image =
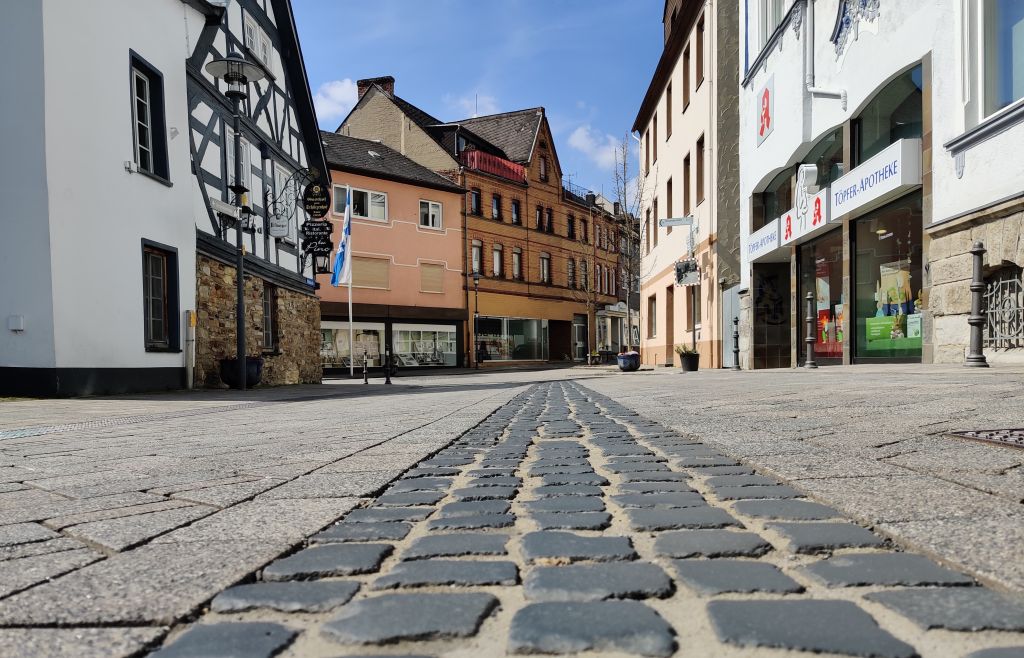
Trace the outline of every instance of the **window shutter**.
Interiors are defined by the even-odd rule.
[[[443,292],[444,266],[438,264],[420,263],[421,292],[434,292],[439,293]]]
[[[353,256],[353,286],[359,287],[389,289],[389,260],[385,259]]]

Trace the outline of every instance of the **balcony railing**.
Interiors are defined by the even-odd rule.
[[[526,167],[497,156],[473,149],[462,151],[460,158],[462,164],[468,168],[497,176],[521,183],[525,183],[527,179]]]
[[[566,198],[582,205],[589,205],[586,196],[591,194],[590,190],[574,184],[568,181],[563,181],[562,185]]]

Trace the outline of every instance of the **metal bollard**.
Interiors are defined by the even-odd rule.
[[[985,286],[983,274],[983,257],[986,251],[981,241],[976,241],[970,251],[973,256],[973,277],[970,285],[971,297],[971,310],[968,320],[970,327],[970,333],[969,350],[964,363],[964,367],[989,367],[983,351],[983,331],[986,323],[986,319],[982,309]]]
[[[733,349],[734,363],[730,369],[734,371],[740,371],[741,369],[739,362],[739,338],[738,323],[739,321],[738,316],[734,316],[733,322],[734,326],[733,338],[734,342]]]
[[[385,359],[384,363],[385,379],[385,385],[392,385],[391,378],[391,355],[390,346],[385,346]]]
[[[368,384],[367,355],[368,357],[367,350],[364,349],[364,360],[362,369],[363,379],[363,384]]]
[[[810,369],[814,369],[818,367],[814,359],[813,351],[813,347],[816,340],[815,336],[816,330],[816,318],[814,312],[814,294],[809,291],[806,296],[807,304],[807,315],[805,319],[807,324],[807,334],[805,339],[806,345],[805,361],[804,368]]]

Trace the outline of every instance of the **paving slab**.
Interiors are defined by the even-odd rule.
[[[83,546],[76,549],[38,555],[31,555],[0,562],[0,597],[6,596],[37,584],[49,581],[57,577],[103,559],[102,554]]]
[[[685,530],[661,533],[655,541],[654,550],[660,556],[683,558],[700,556],[705,557],[758,557],[772,550],[771,544],[753,532],[738,532],[726,530]]]
[[[923,629],[933,629],[938,628],[957,631],[1000,630],[1007,631],[1024,631],[1024,601],[1017,597],[1011,597],[985,588],[910,589],[878,592],[866,595],[867,600],[879,603],[907,618]]]
[[[216,508],[204,505],[187,505],[179,508],[85,523],[67,527],[62,531],[68,536],[102,546],[115,551],[123,551],[131,547],[216,512]]]
[[[653,610],[641,603],[629,601],[599,601],[595,602],[551,602],[531,604],[519,610],[512,619],[507,648],[513,653],[551,653],[562,654],[589,651],[604,651],[653,656],[671,656],[676,648],[673,629]]]
[[[18,523],[20,524],[0,525],[0,547],[9,546],[31,542],[35,542],[53,539],[59,537],[59,535],[46,527],[36,523]]]
[[[802,567],[800,571],[831,587],[842,587],[875,585],[886,586],[924,586],[931,585],[968,586],[976,583],[971,577],[944,568],[924,556],[904,553],[876,553],[872,554],[851,554],[834,556]]]
[[[226,590],[215,597],[211,604],[213,612],[228,613],[242,612],[257,609],[267,609],[285,612],[320,612],[329,611],[348,602],[359,591],[360,583],[345,581],[311,581],[307,582],[274,582],[239,585]]]
[[[13,658],[127,658],[136,656],[165,632],[164,628],[143,627],[84,628],[16,628],[0,629],[0,647],[3,647],[4,655]]]
[[[519,582],[517,566],[513,562],[503,561],[467,561],[432,559],[401,562],[394,566],[389,573],[376,579],[371,586],[375,590],[400,588],[432,586],[473,586],[496,585],[514,585]]]
[[[279,652],[293,640],[297,633],[284,625],[262,622],[222,622],[194,626],[168,645],[151,655],[155,658],[198,658],[205,657],[228,658],[270,658]]]
[[[355,544],[329,544],[313,546],[288,557],[275,561],[263,569],[263,578],[268,581],[305,580],[316,578],[372,573],[378,569],[382,561],[392,552],[393,548],[390,544]]]
[[[774,565],[755,561],[730,559],[708,560],[674,560],[673,565],[683,583],[703,595],[715,595],[725,593],[798,593],[804,591],[804,587],[785,574]]]
[[[524,581],[524,592],[527,599],[535,601],[583,601],[613,599],[637,599],[669,596],[673,591],[672,581],[662,569],[653,563],[631,563],[583,564],[549,567],[536,567],[530,570]]]
[[[785,601],[729,601],[719,600],[708,603],[707,610],[714,630],[722,641],[740,646],[781,648],[812,652],[832,652],[846,655],[885,658],[911,658],[919,655],[913,647],[880,628],[871,616],[852,602],[827,600]]]
[[[383,645],[405,640],[423,640],[473,636],[483,621],[498,605],[498,599],[490,594],[478,593],[455,593],[447,594],[411,593],[407,594],[387,594],[360,600],[346,606],[323,626],[323,634],[329,639],[344,644]]]

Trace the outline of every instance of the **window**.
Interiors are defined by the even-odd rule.
[[[575,275],[575,262],[573,258],[569,258],[566,265],[567,279],[567,287],[571,288],[575,288],[576,284]]]
[[[494,244],[492,248],[492,275],[497,278],[504,278],[503,248],[501,244]]]
[[[295,190],[296,183],[290,179],[292,174],[289,170],[277,163],[274,163],[274,192],[279,204],[283,205],[289,203],[293,203],[296,197]],[[289,218],[288,223],[288,232],[287,236],[274,239],[281,239],[290,242],[294,244],[298,242],[298,222]],[[342,204],[344,204],[344,190],[342,193]]]
[[[144,239],[143,244],[143,271],[144,329],[145,350],[150,351],[178,350],[178,301],[177,278],[177,253],[171,249],[162,249]]]
[[[546,253],[540,253],[540,270],[541,282],[547,284],[551,283],[550,255]]]
[[[876,94],[853,123],[852,148],[855,161],[852,166],[857,166],[900,139],[906,138],[921,137],[923,132],[922,77],[922,67],[919,65],[899,76]]]
[[[697,21],[696,34],[696,39],[695,48],[696,52],[695,63],[696,87],[700,87],[704,79],[704,17],[703,16]]]
[[[573,214],[569,214],[567,218],[567,237],[570,239],[575,239],[576,237],[575,218]]]
[[[492,219],[501,220],[501,197],[497,194],[493,194],[492,197],[491,211],[491,215]]]
[[[351,188],[352,216],[364,219],[371,219],[381,221],[387,221],[387,194],[379,192]],[[334,194],[334,214],[343,214],[345,209],[345,199],[344,194]]]
[[[647,337],[652,338],[656,337],[657,319],[657,300],[656,295],[651,295],[647,300]]]
[[[692,320],[694,325],[690,329],[700,328],[702,320],[702,303],[701,286],[698,284],[693,287],[692,295],[693,307]]]
[[[521,225],[521,221],[520,208],[521,205],[519,199],[514,199],[511,203],[511,223],[514,225]]]
[[[224,142],[223,146],[225,154],[226,175],[224,180],[228,181],[228,187],[237,184],[234,177],[235,167],[234,132],[231,128],[225,126],[224,131]],[[252,190],[251,154],[249,142],[243,137],[241,140],[241,153],[242,157],[241,166],[241,180],[240,184],[248,190]]]
[[[599,264],[595,264],[595,292],[598,293],[604,292],[602,290],[602,266]]]
[[[666,217],[670,218],[673,217],[673,185],[671,177],[667,182],[666,189],[666,201],[667,205],[666,210]],[[672,231],[672,227],[668,226],[665,233],[670,234]]]
[[[512,257],[512,278],[516,280],[522,280],[522,250],[518,247],[514,247]]]
[[[437,229],[442,228],[442,205],[437,202],[427,201],[421,200],[419,205],[420,207],[420,226]]]
[[[540,156],[539,168],[540,170],[540,180],[543,182],[547,182],[549,178],[547,156]]]
[[[695,158],[696,160],[696,174],[695,178],[696,198],[696,202],[698,205],[705,199],[704,180],[704,138],[702,135],[697,141]]]
[[[421,263],[419,267],[420,273],[421,292],[442,293],[444,290],[444,278],[445,266],[441,264]]]
[[[263,352],[276,352],[278,347],[277,334],[278,323],[277,310],[277,291],[275,286],[264,282],[262,306],[263,306]]]
[[[650,168],[650,130],[645,131],[644,141],[645,147],[645,160],[644,171],[645,175],[649,172]]]
[[[271,43],[269,38],[265,31],[260,27],[252,14],[246,13],[244,24],[244,45],[257,60],[266,66],[270,64]]]
[[[691,158],[689,154],[684,157],[683,172],[684,183],[683,196],[683,212],[684,216],[690,214],[691,208]]]
[[[589,290],[588,285],[588,265],[587,260],[581,259],[579,266],[579,288],[582,290]]]
[[[657,113],[655,113],[652,120],[653,137],[653,141],[652,162],[656,164],[658,157],[658,120]]]
[[[782,21],[785,15],[784,5],[786,4],[786,0],[761,0],[761,41],[760,45],[763,50],[779,25]]]
[[[647,209],[646,213],[645,232],[645,245],[646,253],[649,254],[652,246],[651,230],[652,226],[651,215],[651,210]]]
[[[473,273],[481,273],[482,249],[482,243],[478,240],[472,240],[472,249],[471,254],[472,260],[471,264]]]
[[[754,204],[760,207],[760,217],[754,217],[752,230],[758,230],[770,221],[775,219],[794,207],[793,196],[793,185],[794,173],[793,168],[786,168],[774,178],[760,195],[760,204]]]
[[[390,260],[385,258],[377,258],[353,256],[352,261],[352,284],[355,287],[389,289],[389,270]]]
[[[653,212],[655,220],[652,227],[653,241],[653,245],[656,249],[658,245],[659,235],[660,229],[658,223],[658,219],[660,218],[658,206],[658,200],[656,196],[653,201]]]
[[[1024,4],[1018,0],[984,0],[983,11],[983,50],[984,116],[991,115],[1024,97]]]
[[[545,231],[548,233],[554,233],[553,211],[550,207],[545,210]]]
[[[131,58],[131,82],[134,161],[139,171],[154,175],[166,180],[170,178],[167,151],[163,87],[162,75],[138,57],[133,54]]]
[[[602,229],[600,225],[595,225],[595,245],[599,248],[603,248],[603,243],[602,241],[603,237],[602,233]]]
[[[617,273],[613,270],[609,272],[610,292],[611,295],[617,295]]]
[[[666,105],[665,109],[666,115],[666,140],[670,138],[672,134],[672,86],[671,82],[667,85],[666,92]]]
[[[538,230],[543,230],[543,206],[536,206],[536,215],[535,228]]]
[[[586,219],[581,219],[580,221],[581,239],[583,243],[588,243],[589,238],[588,235],[588,223]]]
[[[470,194],[470,213],[479,217],[482,213],[481,206],[481,193],[479,188],[472,188]]]
[[[683,111],[685,112],[690,102],[690,73],[691,63],[690,46],[688,45],[684,48],[682,61],[683,65]]]

